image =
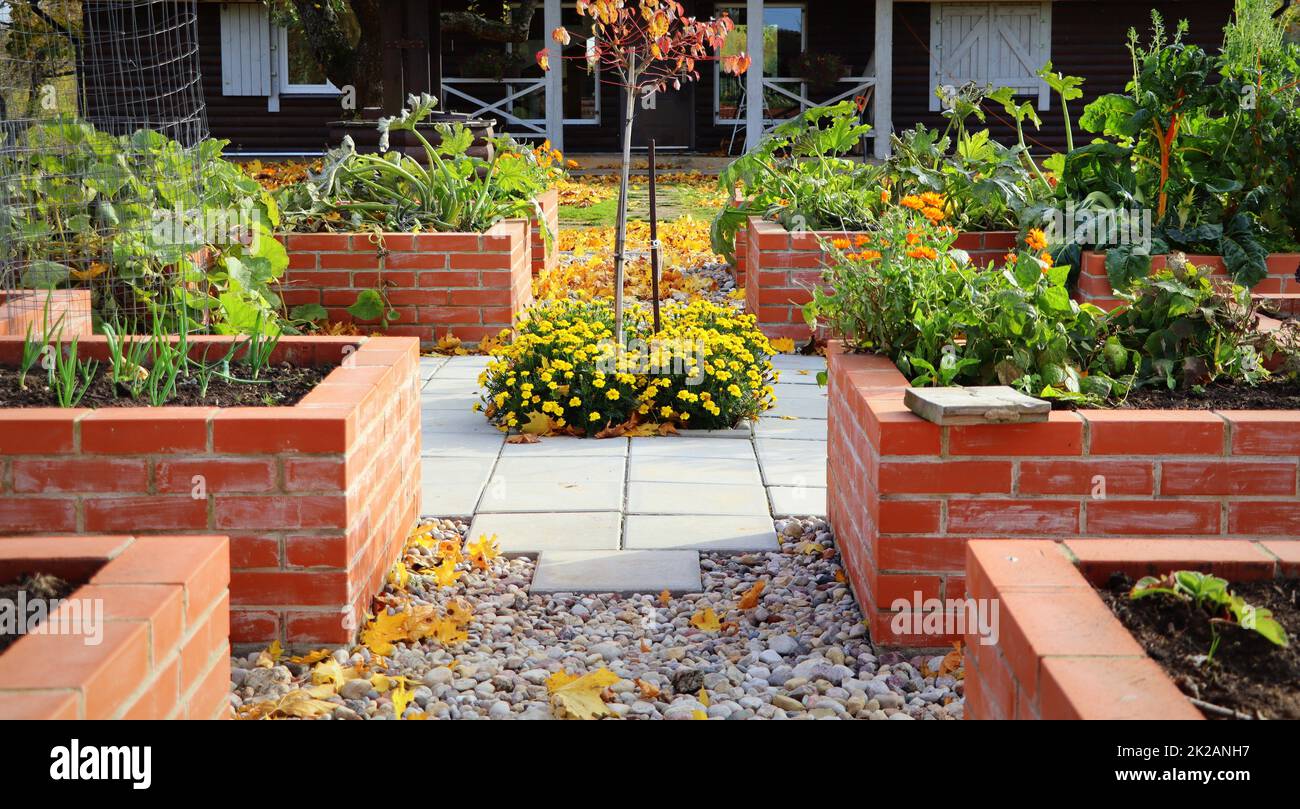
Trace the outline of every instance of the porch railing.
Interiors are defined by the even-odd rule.
[[[771,91],[798,104],[798,112],[802,113],[813,107],[830,105],[862,95],[876,86],[876,77],[841,77],[838,82],[837,93],[830,98],[813,100],[808,97],[808,84],[806,80],[798,77],[764,77],[762,83],[765,93]],[[764,116],[764,132],[769,131],[788,119]]]
[[[482,78],[443,77],[443,91],[447,98],[447,108],[476,117],[487,117],[499,119],[505,123],[505,132],[517,136],[546,136],[546,117],[521,117],[515,114],[516,102],[535,93],[540,94],[544,99],[546,82],[545,78],[506,78],[500,79]],[[506,88],[506,94],[499,99],[489,100],[479,97],[474,93],[483,93],[485,88],[500,88]]]

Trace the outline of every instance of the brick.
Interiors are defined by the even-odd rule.
[[[1214,501],[1164,500],[1146,501],[1108,501],[1089,501],[1086,506],[1085,533],[1117,535],[1167,535],[1216,534],[1220,532],[1220,504]]]
[[[36,454],[40,455],[69,453],[74,451],[75,425],[82,418],[88,414],[90,410],[51,408],[34,408],[30,409],[12,409],[0,411],[0,455],[13,455]]]
[[[1198,720],[1203,717],[1156,664],[1144,655],[1125,658],[1049,658],[1044,661],[1040,701],[1043,719],[1138,720]]]
[[[1112,573],[1121,572],[1135,579],[1148,575],[1162,575],[1176,569],[1194,569],[1215,573],[1235,581],[1272,577],[1274,570],[1274,560],[1253,543],[1237,540],[1160,538],[1156,539],[1109,539],[1089,538],[1065,542],[1078,561],[1079,570],[1093,582],[1101,586]]]
[[[1091,410],[1080,413],[1087,422],[1090,435],[1089,453],[1099,455],[1220,455],[1224,454],[1224,421],[1218,415],[1196,411],[1118,411]]]
[[[1231,454],[1236,455],[1300,455],[1300,415],[1292,411],[1217,411],[1230,425],[1231,437]]]
[[[1247,536],[1262,535],[1282,535],[1293,537],[1300,535],[1300,501],[1243,501],[1230,503],[1228,509],[1228,530],[1230,534]]]
[[[348,482],[348,463],[344,458],[322,457],[287,457],[284,461],[286,491],[346,490]]]
[[[177,407],[112,408],[90,412],[80,423],[82,452],[135,455],[207,451],[208,421],[220,411],[216,408],[194,407]]]
[[[880,501],[877,516],[880,533],[933,533],[939,531],[940,519],[940,501],[894,501]]]
[[[81,692],[87,719],[110,719],[148,676],[148,634],[144,624],[139,622],[107,622],[103,625],[102,642],[97,645],[87,645],[84,637],[77,635],[29,635],[21,639],[0,656],[0,692],[10,689],[73,689]]]
[[[89,585],[79,588],[73,597],[77,599],[102,599],[104,621],[133,620],[143,622],[148,630],[151,665],[157,666],[178,647],[184,628],[184,592],[180,585],[143,585]]]
[[[81,718],[78,693],[72,690],[35,690],[26,689],[19,691],[8,691],[0,690],[0,720],[73,720]]]
[[[202,530],[207,527],[207,500],[193,498],[188,495],[145,495],[88,499],[83,506],[85,531],[94,532],[141,532]]]
[[[249,529],[346,528],[347,517],[346,500],[342,495],[269,495],[263,496],[219,495],[215,498],[213,509],[215,527],[219,529]]]
[[[234,605],[265,605],[286,603],[303,606],[330,606],[347,602],[348,574],[342,571],[245,571],[234,577],[231,586],[231,600]]]
[[[1095,489],[1104,496],[1119,495],[1151,495],[1154,491],[1154,470],[1151,461],[1119,461],[1088,458],[1077,460],[1027,460],[1020,462],[1017,489],[1022,494],[1092,496]]]
[[[91,583],[96,585],[147,584],[178,585],[184,587],[185,593],[187,631],[227,588],[230,583],[228,545],[226,537],[206,536],[139,537],[120,557],[93,577]]]
[[[209,494],[226,493],[267,492],[276,488],[276,466],[274,460],[269,458],[194,458],[196,459],[159,460],[155,467],[155,484],[159,493],[191,493],[201,483]],[[193,479],[197,476],[203,477],[199,483]]]
[[[6,534],[18,534],[42,532],[72,532],[77,530],[75,501],[64,499],[29,497],[10,497],[0,497],[0,524]]]
[[[1271,539],[1257,544],[1261,549],[1277,558],[1280,571],[1283,576],[1292,577],[1300,575],[1300,541],[1288,539]]]
[[[180,704],[179,672],[180,666],[179,659],[172,659],[162,670],[155,673],[151,682],[145,684],[143,691],[120,717],[125,720],[159,720],[171,718]]]
[[[1011,491],[1011,463],[1006,461],[925,461],[921,462],[881,461],[879,475],[879,488],[882,493],[895,494],[1007,493]]]
[[[948,504],[947,532],[957,534],[1028,534],[1039,535],[1078,534],[1080,505],[1073,501],[994,499],[950,500]]]
[[[355,436],[354,416],[349,410],[338,408],[309,409],[294,408],[229,408],[221,410],[213,419],[213,450],[218,453],[266,454],[287,451],[306,453],[346,453]]]
[[[1161,493],[1165,495],[1187,495],[1294,496],[1296,492],[1296,480],[1297,470],[1295,462],[1190,462],[1164,461],[1161,465]]]
[[[1049,422],[1006,425],[978,425],[956,426],[948,428],[948,452],[953,455],[1010,456],[1078,455],[1082,454],[1083,422],[1075,413],[1052,412]]]
[[[965,557],[966,538],[936,535],[929,536],[881,537],[876,541],[876,562],[879,569],[899,571],[930,572],[962,570]]]

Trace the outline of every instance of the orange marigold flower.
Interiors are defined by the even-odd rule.
[[[924,202],[920,197],[913,195],[909,195],[904,197],[899,201],[902,206],[910,209],[919,211],[926,207]]]
[[[860,247],[870,243],[871,239],[868,234],[857,234],[854,240],[855,246]]]
[[[918,243],[922,238],[921,234],[914,232],[909,232],[906,237],[908,245],[914,245]]]
[[[1039,254],[1039,260],[1050,265],[1054,264],[1054,259],[1050,252],[1044,251]]]
[[[890,198],[889,192],[882,190],[880,193],[880,201],[883,203],[888,203]]]
[[[1031,250],[1038,251],[1044,251],[1048,244],[1045,232],[1039,228],[1035,228],[1030,230],[1026,236],[1026,244]]]
[[[927,206],[936,207],[942,207],[946,204],[946,200],[943,195],[935,192],[926,192],[920,195],[922,200]]]
[[[849,240],[844,238],[836,238],[831,240],[832,247],[842,250],[847,249],[850,245]]]
[[[912,258],[933,260],[938,256],[934,249],[927,246],[920,246],[908,251],[907,255]]]
[[[940,208],[928,206],[922,209],[922,214],[933,223],[937,223],[941,221],[945,218],[945,214]]]

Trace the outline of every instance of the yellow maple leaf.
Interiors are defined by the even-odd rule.
[[[300,689],[287,694],[279,700],[270,711],[270,715],[279,715],[300,718],[310,718],[330,713],[338,706],[334,703],[321,699],[311,691]]]
[[[406,708],[413,699],[413,692],[406,690],[404,683],[399,683],[397,687],[393,691],[391,696],[394,712],[394,718],[401,720]]]
[[[820,543],[812,541],[807,541],[800,544],[796,549],[799,554],[821,554],[825,549]]]
[[[776,338],[769,340],[773,350],[780,353],[792,353],[796,350],[793,338]]]
[[[743,610],[747,610],[755,608],[758,604],[765,587],[766,581],[761,579],[743,594],[738,607]]]
[[[695,627],[705,632],[714,633],[720,631],[721,627],[721,622],[712,607],[707,607],[694,613],[690,619],[690,624]]]
[[[692,720],[703,721],[707,721],[708,717],[707,712],[697,709],[692,712]]]
[[[405,564],[399,559],[390,571],[388,578],[389,582],[398,589],[405,589],[409,580],[409,572]]]
[[[279,661],[283,653],[281,642],[277,639],[270,644],[267,648],[260,653],[256,662],[255,666],[259,668],[270,668],[276,665]]]
[[[72,278],[82,281],[91,280],[97,277],[107,271],[108,266],[101,262],[92,262],[86,269],[70,269],[69,274]]]
[[[710,706],[710,700],[707,691],[703,688],[701,688],[698,693],[698,698],[700,703],[707,708]]]
[[[313,684],[331,684],[336,690],[355,675],[355,669],[351,667],[345,670],[336,659],[331,657],[312,668],[311,678]]]
[[[666,589],[661,591],[658,597],[659,603],[663,606],[668,606],[671,602],[671,593]]]
[[[744,300],[746,296],[746,290],[742,287],[737,287],[730,291],[727,296],[729,299],[738,301],[740,300]]]
[[[331,649],[317,649],[305,655],[290,657],[290,662],[305,665],[312,665],[332,655]]]
[[[586,720],[613,714],[601,697],[601,691],[622,679],[604,667],[595,671],[567,681],[552,688],[552,680],[559,681],[554,674],[547,681],[553,710],[558,718]]]
[[[490,538],[485,535],[480,535],[478,539],[470,543],[466,548],[474,567],[481,570],[488,570],[492,560],[496,559],[500,554],[497,535],[493,534]]]
[[[473,616],[472,607],[469,602],[462,598],[457,598],[446,604],[446,609],[447,617],[458,624],[467,624],[472,620]]]
[[[445,557],[438,566],[432,569],[432,575],[439,587],[449,587],[455,584],[459,579],[462,574],[456,567],[458,560],[450,557]]]
[[[531,411],[528,419],[519,429],[521,433],[526,435],[543,436],[552,432],[553,426],[550,416],[537,411]]]
[[[404,612],[393,614],[383,612],[376,616],[363,630],[360,637],[361,642],[374,654],[387,657],[393,653],[395,641],[407,639],[408,635],[406,625],[408,614]]]

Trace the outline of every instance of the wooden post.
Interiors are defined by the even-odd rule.
[[[875,157],[882,160],[889,157],[891,148],[890,141],[892,133],[892,44],[894,0],[876,0],[875,13],[875,46],[874,54],[876,83],[873,96],[874,112],[873,128]]]
[[[662,254],[658,237],[657,224],[656,189],[656,152],[655,139],[650,139],[648,151],[648,185],[651,253],[650,258],[653,322],[653,333],[657,335],[661,327],[659,286]]]
[[[543,15],[544,41],[549,52],[551,69],[545,73],[545,103],[546,135],[555,149],[564,151],[564,134],[563,83],[564,63],[561,46],[551,38],[551,33],[561,25],[561,0],[544,0]]]
[[[763,84],[764,62],[763,32],[764,20],[762,0],[747,0],[746,11],[747,40],[746,51],[751,60],[750,68],[744,75],[746,90],[745,96],[746,110],[746,132],[745,147],[747,151],[756,147],[762,138],[765,115],[765,109]]]

